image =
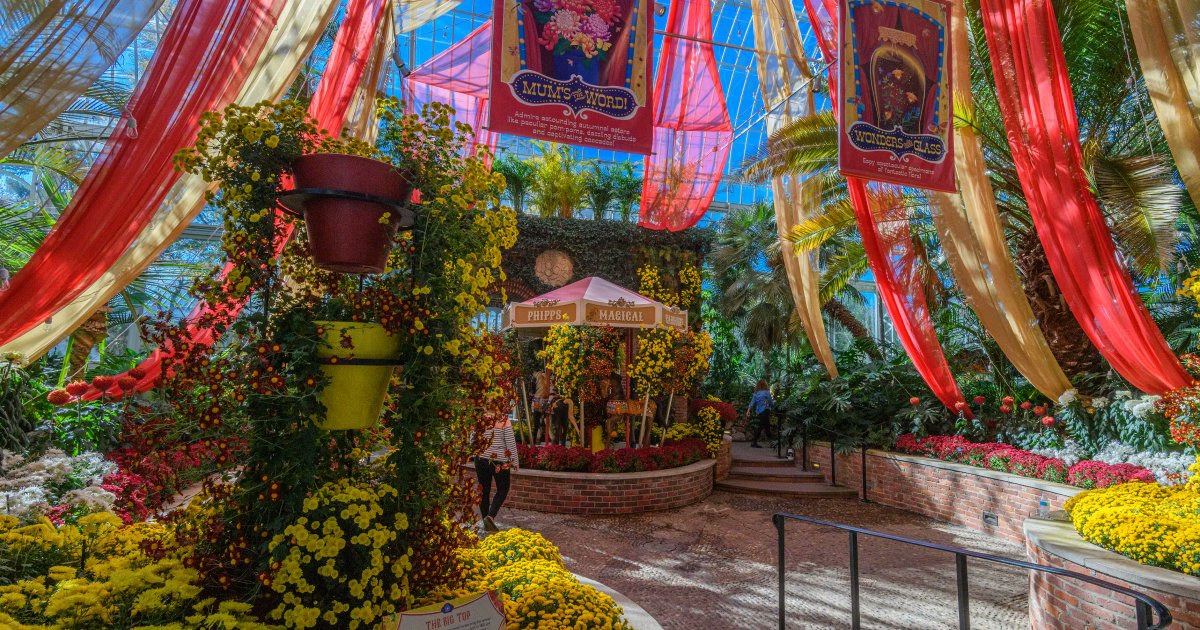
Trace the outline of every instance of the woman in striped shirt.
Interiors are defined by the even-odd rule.
[[[489,444],[488,448],[475,459],[475,467],[478,480],[482,488],[482,497],[480,510],[484,523],[484,529],[490,532],[499,531],[494,521],[508,493],[510,485],[511,469],[519,469],[519,460],[513,426],[510,418],[506,416],[495,421],[492,427],[485,435],[485,439]],[[496,495],[490,498],[493,478],[496,483]]]

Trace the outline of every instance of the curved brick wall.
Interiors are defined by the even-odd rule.
[[[595,515],[629,514],[676,508],[699,502],[712,493],[715,460],[707,459],[687,466],[659,471],[632,473],[595,473],[554,472],[522,469],[513,476],[512,485],[503,507],[544,512]],[[474,479],[473,464],[466,464],[471,470]]]
[[[1047,501],[1050,510],[1060,510],[1067,499],[1081,491],[1075,487],[972,466],[886,451],[867,449],[867,496],[871,501],[925,515],[935,519],[965,526],[1021,544],[1025,542],[1022,525],[1027,517],[1036,513],[1040,501]],[[851,455],[836,455],[836,484],[861,491],[861,454],[857,451]],[[827,480],[831,478],[829,444],[824,442],[811,442],[808,451],[809,466],[825,474]],[[802,465],[801,457],[797,457],[797,466]]]
[[[1170,570],[1144,565],[1084,541],[1069,523],[1029,518],[1024,527],[1028,557],[1033,562],[1078,572],[1144,593],[1165,605],[1174,618],[1170,628],[1200,628],[1200,579]],[[1030,597],[1030,625],[1040,630],[1073,630],[1085,627],[1097,630],[1117,630],[1137,627],[1132,599],[1080,581],[1040,572],[1031,572]]]

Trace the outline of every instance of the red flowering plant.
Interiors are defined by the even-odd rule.
[[[594,453],[584,447],[564,447],[555,445],[539,446],[518,445],[522,466],[529,469],[566,472],[616,473],[652,471],[680,467],[695,463],[707,456],[707,446],[702,440],[689,439],[659,447],[607,449]]]
[[[690,400],[688,405],[689,417],[697,417],[701,409],[708,408],[713,408],[718,412],[720,419],[724,426],[728,427],[739,417],[736,409],[732,404],[713,398],[695,399]]]
[[[1059,483],[1064,483],[1090,489],[1131,481],[1154,482],[1153,472],[1145,468],[1127,463],[1113,464],[1090,460],[1082,461],[1068,468],[1062,460],[1043,456],[1002,443],[973,443],[960,436],[934,436],[920,438],[913,434],[903,434],[896,440],[895,447],[898,452],[926,456]]]

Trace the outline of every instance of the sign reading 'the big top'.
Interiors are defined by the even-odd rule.
[[[498,132],[624,152],[649,154],[653,140],[652,97],[653,0],[495,0],[490,99],[490,130]]]
[[[949,0],[841,0],[839,26],[839,167],[844,175],[933,190],[955,192]]]

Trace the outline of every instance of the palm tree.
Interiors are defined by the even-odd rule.
[[[1104,0],[1077,0],[1055,3],[1076,102],[1087,173],[1119,247],[1139,285],[1149,284],[1161,274],[1174,272],[1180,216],[1194,217],[1195,210],[1180,184],[1145,91],[1140,72],[1127,55],[1124,9]],[[999,208],[1027,296],[1052,351],[1070,377],[1103,371],[1106,365],[1064,303],[1038,239],[1011,156],[999,108],[977,0],[967,0],[967,12],[971,46],[972,91],[976,106],[973,111],[955,111],[956,125],[972,125],[980,135]],[[855,222],[845,199],[845,183],[836,173],[837,125],[829,111],[795,121],[772,136],[763,151],[742,166],[745,177],[761,181],[773,175],[789,174],[821,177],[825,185],[824,214],[797,226],[792,235],[799,248],[812,249],[836,242],[851,243]],[[930,238],[929,207],[919,191],[905,191],[912,197],[906,200],[914,235],[932,251],[925,258],[936,259],[936,243]]]
[[[530,162],[522,160],[512,154],[506,154],[494,162],[493,169],[504,177],[506,182],[505,196],[510,200],[516,213],[523,214],[529,197],[535,174],[534,166]]]
[[[601,219],[605,218],[615,198],[615,183],[618,177],[618,168],[613,166],[602,167],[598,164],[593,164],[587,180],[586,186],[588,203],[592,211],[594,219]]]
[[[588,173],[584,169],[593,163],[589,161],[581,161],[572,149],[561,144],[536,141],[532,143],[540,154],[532,160],[534,175],[531,187],[532,201],[542,216],[568,218],[574,217],[587,192]]]
[[[774,209],[770,204],[760,203],[755,205],[733,209],[721,221],[714,251],[711,256],[714,283],[717,287],[715,305],[720,315],[738,323],[746,345],[765,353],[779,346],[802,346],[807,343],[794,307],[777,232]],[[842,326],[854,337],[873,347],[870,331],[840,299],[848,299],[861,302],[863,298],[849,281],[861,276],[866,267],[865,256],[859,244],[857,262],[852,252],[834,259],[839,267],[827,269],[821,293],[822,310],[832,320]]]
[[[635,173],[632,164],[625,162],[613,167],[613,198],[622,221],[629,222],[633,217],[633,207],[640,202],[643,183],[643,177]]]

